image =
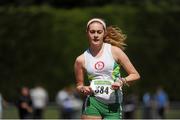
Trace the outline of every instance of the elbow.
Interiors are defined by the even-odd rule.
[[[136,78],[136,80],[139,80],[140,79],[140,75],[141,74],[137,73]]]

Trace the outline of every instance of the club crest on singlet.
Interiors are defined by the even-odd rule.
[[[104,67],[104,62],[103,61],[100,61],[96,62],[94,66],[96,70],[102,70]]]

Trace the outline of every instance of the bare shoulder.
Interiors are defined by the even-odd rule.
[[[83,65],[84,63],[84,55],[82,54],[76,58],[75,63],[77,65]]]
[[[116,53],[123,52],[123,50],[121,48],[114,46],[111,47],[113,53]]]
[[[115,59],[117,59],[118,56],[124,56],[125,52],[124,54],[123,50],[118,47],[114,46],[111,47],[112,54]]]
[[[84,55],[82,54],[76,58],[76,62],[79,62],[77,63],[82,62],[84,61]]]

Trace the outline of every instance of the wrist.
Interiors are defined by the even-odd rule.
[[[124,82],[123,83],[123,85],[125,85],[129,87],[129,86],[128,82],[126,78],[120,78],[120,81]]]
[[[77,85],[77,90],[80,92],[82,92],[83,88],[83,85],[79,85],[78,87]]]
[[[123,85],[124,84],[122,80],[120,78],[117,82],[121,85]]]

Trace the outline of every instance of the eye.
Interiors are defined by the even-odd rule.
[[[100,34],[104,31],[101,30],[98,30],[97,33]]]
[[[92,33],[95,33],[95,30],[91,30],[88,32]]]

